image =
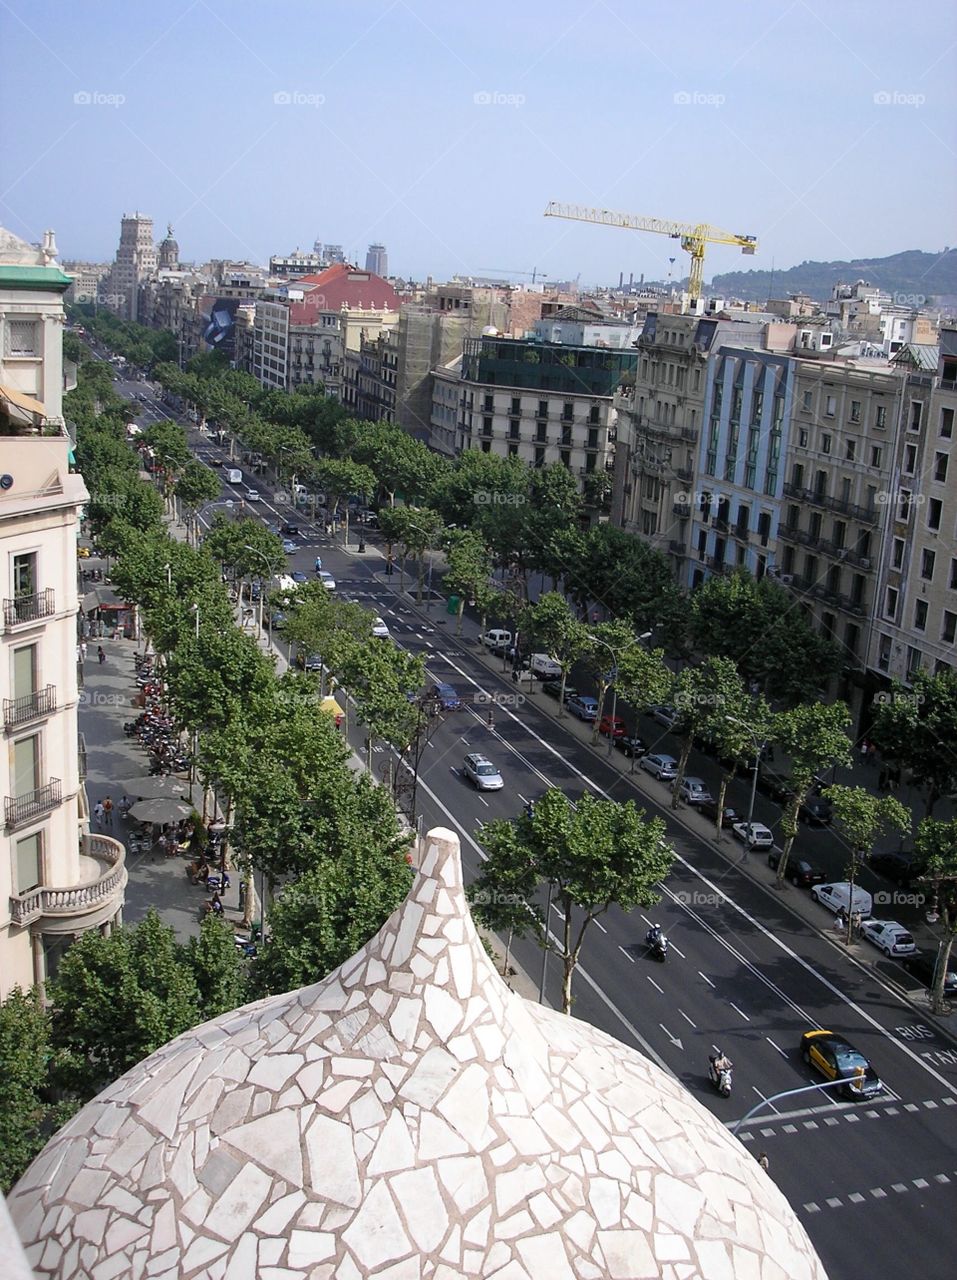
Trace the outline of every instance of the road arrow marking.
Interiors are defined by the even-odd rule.
[[[683,1045],[681,1039],[672,1035],[664,1025],[659,1023],[660,1027],[672,1044],[680,1050],[683,1051]]]

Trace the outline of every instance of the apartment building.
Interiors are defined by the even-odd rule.
[[[893,512],[895,458],[904,400],[904,376],[889,366],[878,369],[865,363],[795,360],[793,405],[776,570],[782,583],[789,588],[809,623],[832,639],[844,651],[845,677],[839,693],[857,709],[866,663],[871,622],[877,605],[880,563]]]
[[[0,835],[0,999],[16,985],[26,988],[52,975],[64,950],[77,935],[91,928],[108,929],[120,921],[126,877],[123,844],[89,832],[77,730],[77,535],[81,508],[89,498],[81,477],[71,471],[72,447],[62,419],[63,362],[62,358],[63,296],[71,281],[56,265],[51,232],[40,251],[0,229],[0,569],[2,608],[0,639],[0,710],[6,746],[0,761],[3,825]]]
[[[157,253],[153,238],[153,218],[137,213],[124,215],[121,221],[121,236],[115,259],[107,279],[108,306],[121,318],[130,321],[140,321],[140,286],[157,268]]]
[[[690,555],[684,584],[693,589],[709,576],[742,567],[759,579],[775,566],[793,393],[793,361],[787,356],[744,348],[722,347],[708,361],[703,420],[696,469],[695,488],[674,489],[671,515],[678,528],[690,527]]]
[[[696,470],[707,383],[708,358],[725,342],[759,349],[766,344],[767,324],[760,320],[728,320],[710,317],[652,312],[647,315],[637,343],[637,360],[633,376],[615,391],[613,407],[617,414],[618,446],[612,505],[612,522],[641,537],[658,550],[673,557],[677,578],[686,580],[689,551],[690,521],[685,495],[696,489]]]
[[[938,359],[932,372],[908,372],[903,385],[901,423],[895,449],[888,507],[889,526],[880,566],[880,579],[868,663],[871,672],[883,685],[891,678],[908,683],[919,669],[933,673],[957,664],[957,457],[954,442],[957,407],[957,328],[942,329]]]
[[[546,341],[542,333],[533,340],[508,339],[491,334],[466,340],[459,376],[456,452],[474,448],[504,456],[516,456],[537,467],[560,462],[577,476],[585,493],[589,492],[588,476],[601,476],[603,489],[614,468],[617,414],[611,399],[623,376],[634,371],[638,354],[630,347],[583,345]],[[447,406],[446,393],[455,371],[448,368],[440,373],[443,389],[433,406],[436,420]],[[630,332],[628,326],[606,326],[610,335]],[[550,330],[552,322],[541,321],[540,325]]]

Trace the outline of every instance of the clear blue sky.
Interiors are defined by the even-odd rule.
[[[760,253],[745,259],[728,247],[710,250],[705,272],[925,249],[935,251],[954,241],[957,9],[951,0],[868,0],[700,3],[696,0],[489,0],[470,4],[416,0],[162,0],[6,0],[0,7],[1,86],[0,223],[31,241],[52,226],[63,258],[112,259],[124,210],[151,214],[159,237],[171,220],[185,260],[231,257],[259,261],[321,238],[362,256],[370,240],[387,244],[391,272],[422,278],[494,267],[606,282],[630,272],[661,279],[678,248],[665,237],[542,219],[549,198],[713,225],[760,236]]]

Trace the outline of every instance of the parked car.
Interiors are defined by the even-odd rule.
[[[690,805],[698,805],[708,803],[713,803],[714,798],[703,779],[692,776],[686,776],[683,780],[679,789],[680,798]]]
[[[770,849],[773,845],[773,833],[767,826],[761,823],[753,822],[749,825],[745,820],[732,825],[733,834],[751,849]]]
[[[660,781],[673,781],[677,776],[678,761],[672,756],[665,754],[656,753],[644,755],[639,762],[639,767],[653,776]]]
[[[569,712],[585,722],[592,722],[596,719],[598,710],[598,701],[593,697],[577,694],[573,697],[565,700]]]
[[[318,579],[326,589],[328,591],[333,593],[336,589],[336,581],[334,577],[330,572],[323,570],[318,575]]]
[[[376,616],[372,624],[371,633],[373,637],[380,638],[390,638],[391,633],[388,626],[381,617]]]
[[[861,930],[862,936],[890,957],[912,955],[918,951],[911,933],[902,925],[893,921],[871,919],[863,922]]]
[[[823,796],[812,795],[800,805],[798,816],[800,820],[808,825],[823,826],[828,825],[832,822],[833,814],[833,807],[830,800]]]
[[[802,858],[790,856],[785,871],[785,879],[797,887],[809,888],[822,883],[826,880],[826,874],[824,870]],[[777,872],[782,854],[780,849],[772,848],[768,855],[768,866],[772,870]]]
[[[675,707],[668,705],[654,705],[648,708],[648,712],[655,721],[668,729],[673,729],[678,722],[679,718],[679,713]]]
[[[435,687],[435,693],[443,710],[448,711],[452,711],[461,709],[462,704],[459,696],[453,687],[449,684],[445,682],[438,682]]]
[[[730,829],[734,824],[743,820],[743,816],[731,806],[724,806],[721,818],[721,825],[723,829]],[[699,812],[713,822],[717,821],[717,801],[713,799],[700,803]]]
[[[491,629],[481,637],[482,642],[487,649],[493,652],[502,653],[509,649],[512,644],[512,632],[502,629]]]
[[[267,615],[265,619],[265,623],[270,630],[274,630],[281,627],[287,619],[285,613],[279,610],[274,610]]]
[[[614,746],[629,758],[639,758],[647,752],[647,745],[641,738],[633,734],[626,733],[614,739]]]
[[[836,914],[841,908],[847,912],[859,911],[863,920],[868,918],[872,915],[873,901],[871,894],[857,885],[853,886],[853,900],[851,893],[851,884],[845,881],[817,885],[812,888],[811,895],[818,902]]]
[[[321,655],[317,653],[300,654],[300,664],[306,672],[321,672],[323,665],[323,660]]]
[[[867,863],[871,869],[903,888],[909,888],[913,880],[918,878],[923,869],[921,861],[914,852],[902,850],[881,852],[872,853]]]
[[[534,653],[530,656],[528,667],[533,676],[541,680],[561,678],[562,670],[561,665],[547,654],[543,653]]]
[[[858,1100],[873,1097],[883,1092],[883,1086],[876,1072],[867,1059],[843,1037],[827,1030],[820,1029],[807,1032],[801,1038],[800,1050],[803,1061],[828,1080],[844,1079],[847,1083],[840,1091],[847,1099]]]
[[[559,699],[562,695],[560,679],[550,679],[544,681],[542,685],[543,692],[552,697]],[[567,705],[569,699],[578,695],[578,690],[571,683],[566,683],[564,695],[564,700]]]
[[[932,986],[936,971],[937,961],[937,955],[933,953],[927,954],[918,951],[902,958],[901,962],[905,970],[929,988]],[[950,995],[957,995],[957,970],[948,968],[944,981],[944,993]]]
[[[762,766],[758,771],[757,788],[772,799],[780,803],[785,803],[792,793],[792,786],[789,780],[771,770]]]
[[[613,716],[606,714],[601,717],[599,724],[599,733],[604,736],[611,737],[616,739],[625,735],[626,727],[624,719],[618,716]]]
[[[492,790],[501,790],[504,786],[504,779],[496,767],[483,755],[479,753],[471,753],[465,757],[463,768],[464,775],[479,791]]]

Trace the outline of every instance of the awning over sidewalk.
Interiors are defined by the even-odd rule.
[[[84,595],[82,601],[82,608],[84,612],[90,612],[96,609],[118,611],[126,609],[130,606],[116,594],[112,587],[105,585],[95,588]]]
[[[33,397],[0,383],[0,400],[9,408],[13,408],[25,413],[45,418],[48,415],[44,404]]]

